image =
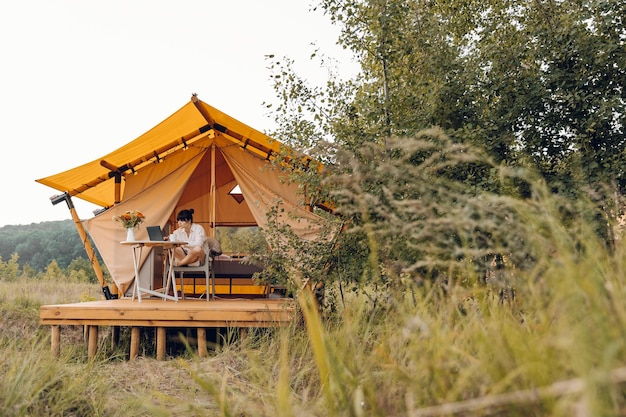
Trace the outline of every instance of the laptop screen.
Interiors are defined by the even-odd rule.
[[[160,226],[148,226],[147,229],[150,241],[162,241],[164,240],[164,236]]]

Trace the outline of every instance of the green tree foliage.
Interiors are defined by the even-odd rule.
[[[70,263],[66,269],[66,274],[67,272],[69,278],[77,282],[87,282],[95,284],[99,282],[95,272],[88,259],[81,257],[75,259]]]
[[[274,113],[279,126],[274,134],[326,164],[327,180],[309,181],[316,173],[303,165],[293,172],[305,182],[320,187],[322,197],[333,193],[339,212],[348,218],[352,234],[367,242],[366,251],[358,247],[359,239],[350,239],[352,247],[338,249],[358,253],[368,280],[384,280],[387,273],[442,271],[454,263],[455,268],[484,269],[492,253],[506,253],[518,268],[535,259],[535,249],[528,246],[525,216],[541,216],[541,209],[531,203],[546,190],[565,196],[554,209],[573,234],[579,219],[594,223],[598,234],[610,243],[610,224],[623,210],[620,196],[625,192],[626,140],[626,103],[624,96],[626,61],[626,3],[610,1],[508,0],[485,1],[321,0],[318,5],[342,31],[339,42],[354,53],[361,65],[361,74],[354,80],[340,81],[332,70],[326,87],[313,87],[295,73],[292,61],[272,58],[270,67],[280,103]],[[594,201],[596,210],[582,209],[577,201]],[[327,66],[328,61],[316,51],[312,56]]]
[[[29,278],[34,278],[36,275],[36,271],[31,267],[27,264],[22,266],[22,277]]]
[[[267,244],[260,229],[257,227],[220,227],[216,229],[216,235],[224,252],[240,252],[249,254],[256,253],[265,253],[267,250]]]
[[[16,280],[20,275],[18,260],[19,260],[19,256],[15,252],[9,261],[3,262],[1,255],[0,258],[0,278],[10,282]]]
[[[64,272],[59,266],[57,262],[54,260],[46,267],[45,272],[40,274],[41,278],[47,280],[58,281],[64,277]]]
[[[470,141],[486,149],[496,161],[532,161],[548,179],[557,184],[579,179],[586,184],[616,181],[624,191],[626,180],[624,175],[626,111],[624,97],[626,74],[625,22],[626,6],[623,2],[607,1],[502,0],[496,1],[379,1],[325,0],[320,5],[343,29],[341,41],[361,58],[363,78],[350,112],[340,119],[353,126],[352,137],[358,140],[380,140],[392,136],[410,136],[425,128],[440,126],[458,141]]]
[[[70,271],[85,270],[86,279],[92,282],[96,282],[95,273],[87,258],[87,254],[75,227],[74,223],[70,220],[60,221],[44,222],[27,225],[8,225],[0,228],[0,259],[12,259],[7,263],[13,268],[20,267],[26,276],[32,277],[40,273],[44,273],[49,266],[54,261],[59,268]],[[8,273],[5,277],[10,277],[16,274],[3,271]],[[97,257],[102,266],[101,258]],[[1,264],[6,268],[7,264]]]
[[[302,285],[329,281],[331,268],[336,264],[333,251],[338,235],[340,224],[336,221],[329,220],[324,227],[320,227],[318,236],[316,240],[305,239],[295,233],[284,219],[287,215],[282,208],[275,206],[270,209],[267,214],[269,226],[265,232],[264,237],[271,250],[254,254],[251,259],[264,265],[264,270],[256,274],[255,278],[266,284],[284,286],[290,291],[297,291]],[[297,215],[293,215],[293,219],[297,219]]]

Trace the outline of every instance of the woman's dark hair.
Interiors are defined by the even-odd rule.
[[[179,212],[176,219],[179,220],[185,221],[189,221],[193,222],[193,217],[194,209],[184,209],[180,211]]]

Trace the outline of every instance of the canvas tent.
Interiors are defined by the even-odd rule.
[[[129,210],[139,210],[146,215],[146,224],[165,226],[174,224],[175,215],[180,209],[191,208],[195,210],[194,221],[204,226],[208,235],[214,235],[215,226],[267,226],[267,211],[279,206],[282,215],[280,220],[288,223],[299,236],[306,239],[316,239],[325,223],[324,219],[305,207],[299,185],[287,182],[284,174],[268,162],[284,149],[284,145],[203,102],[194,95],[191,101],[160,123],[136,139],[98,159],[57,174],[36,180],[40,183],[77,198],[85,200],[108,209],[83,223],[107,266],[117,287],[123,292],[127,291],[134,278],[132,253],[118,242],[125,240],[125,231],[111,218]],[[138,239],[148,239],[145,227],[135,232]]]

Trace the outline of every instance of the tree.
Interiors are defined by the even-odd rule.
[[[42,280],[48,280],[53,281],[58,280],[64,277],[64,272],[59,266],[56,260],[52,260],[46,268],[45,273],[39,274]]]
[[[335,23],[343,25],[341,42],[362,59],[363,81],[349,112],[340,117],[353,127],[352,140],[375,139],[392,136],[410,136],[425,128],[440,126],[457,141],[469,141],[485,148],[495,160],[515,164],[530,161],[553,183],[582,181],[586,185],[602,182],[618,182],[623,192],[626,185],[624,171],[626,136],[626,103],[623,97],[626,78],[626,29],[623,17],[626,13],[626,4],[614,1],[502,0],[486,2],[482,1],[453,0],[448,2],[379,0],[365,2],[349,0],[326,0],[319,3]]]
[[[13,281],[17,279],[19,275],[19,263],[18,265],[19,255],[16,253],[14,253],[9,261],[5,262],[2,261],[2,257],[0,255],[0,280]]]
[[[331,77],[326,89],[311,87],[293,72],[291,62],[275,60],[271,67],[279,100],[276,137],[293,138],[293,143],[322,160],[335,175],[330,192],[342,197],[340,210],[349,216],[354,229],[365,236],[379,237],[381,231],[403,230],[388,223],[400,219],[415,221],[411,212],[400,212],[429,194],[428,184],[413,184],[401,169],[415,173],[414,181],[446,182],[446,187],[465,187],[465,198],[449,201],[448,214],[486,191],[485,197],[531,197],[531,182],[547,182],[551,191],[567,196],[570,201],[558,200],[564,217],[589,216],[598,226],[598,234],[605,234],[608,212],[579,210],[577,199],[594,199],[599,209],[607,205],[609,194],[604,191],[615,183],[622,194],[625,190],[626,143],[625,136],[626,30],[624,26],[626,3],[613,1],[509,0],[451,0],[446,2],[398,0],[320,0],[319,7],[343,30],[339,42],[356,54],[363,70],[358,79],[345,82]],[[504,250],[498,234],[483,233],[484,228],[470,228],[469,234],[449,232],[447,245],[428,246],[411,243],[416,236],[390,240],[379,258],[367,260],[373,270],[402,253],[403,265],[422,258],[433,264],[450,260],[457,247],[479,251]],[[418,170],[433,158],[444,161],[452,145],[440,146],[437,138],[448,137],[452,144],[464,145],[467,152],[485,155],[476,163],[465,163],[461,152],[458,160],[436,171],[442,178],[423,176]],[[420,212],[419,221],[437,224],[447,217],[433,205],[425,204],[433,210]],[[408,152],[393,139],[421,138],[416,150]],[[489,219],[489,205],[472,204],[474,217]],[[501,181],[499,166],[518,169]],[[356,188],[346,187],[345,178],[363,178]],[[441,134],[426,134],[434,125],[442,129]],[[466,251],[458,258],[469,259]],[[321,141],[330,138],[331,146]]]
[[[80,257],[75,259],[70,263],[66,269],[66,274],[71,277],[75,276],[77,281],[82,281],[92,283],[97,283],[99,282],[95,272],[89,261],[85,258]]]
[[[42,272],[54,258],[57,262],[60,268],[67,268],[75,259],[80,258],[86,259],[86,254],[84,246],[72,220],[45,222],[17,226],[11,225],[0,227],[0,255],[6,259],[14,253],[18,253],[21,266],[28,264],[38,272]]]

